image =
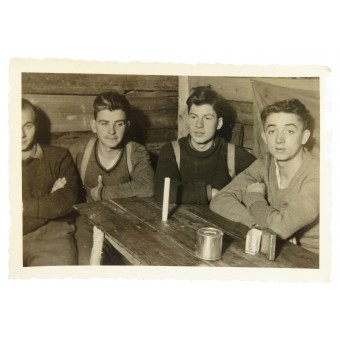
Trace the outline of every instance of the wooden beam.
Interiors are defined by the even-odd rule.
[[[178,79],[178,134],[178,138],[185,137],[189,133],[188,124],[188,111],[186,101],[189,96],[190,89],[189,88],[189,78],[186,76],[179,76]]]
[[[111,91],[116,91],[123,94],[130,91],[173,91],[177,92],[178,89],[177,76],[135,75],[91,74],[57,73],[22,73],[22,94],[58,94],[97,95],[102,92]]]

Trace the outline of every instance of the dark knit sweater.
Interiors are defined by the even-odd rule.
[[[22,188],[23,210],[23,231],[24,235],[34,230],[47,223],[48,220],[61,218],[73,210],[72,205],[77,203],[79,183],[78,183],[76,169],[68,150],[47,145],[40,145],[43,151],[43,155],[42,159],[34,158],[28,158],[22,162]],[[51,194],[52,187],[57,179],[62,177],[66,177],[67,183],[64,188],[58,190]]]
[[[209,185],[213,188],[220,190],[232,180],[228,172],[227,155],[227,145],[226,141],[218,137],[215,138],[214,145],[207,151],[201,152],[191,149],[189,141],[189,136],[178,140],[180,148],[180,172],[178,169],[173,148],[171,143],[164,145],[160,152],[155,177],[155,191],[156,199],[161,202],[163,198],[164,177],[171,177],[170,190],[170,203],[185,203],[208,204],[207,186]],[[256,158],[240,146],[236,146],[235,151],[235,170],[236,174],[242,171],[250,165]]]
[[[88,201],[92,201],[90,190],[98,185],[98,176],[101,175],[104,187],[101,192],[101,199],[106,200],[115,198],[130,197],[136,196],[139,197],[148,197],[153,196],[153,181],[154,173],[150,163],[150,157],[145,147],[135,142],[131,142],[131,162],[133,170],[130,175],[127,164],[127,156],[126,149],[124,148],[116,164],[110,169],[103,168],[98,160],[97,149],[97,141],[92,150],[88,163],[85,175],[84,185],[86,192],[86,197]],[[80,172],[82,161],[89,138],[80,140],[70,147],[70,151],[79,172]]]

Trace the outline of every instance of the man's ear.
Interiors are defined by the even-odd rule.
[[[267,143],[267,141],[266,136],[264,132],[261,132],[261,136],[262,138],[265,143],[266,145]]]
[[[219,117],[217,123],[217,130],[221,129],[221,128],[223,125],[223,117]]]
[[[302,145],[306,144],[310,137],[310,134],[311,136],[310,130],[307,129],[303,131],[302,140]]]
[[[96,125],[96,121],[93,119],[91,119],[90,123],[92,131],[95,133],[97,133]]]

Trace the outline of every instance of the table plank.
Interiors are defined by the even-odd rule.
[[[171,205],[168,222],[161,221],[161,205],[151,199],[123,198],[125,199],[116,199],[104,202],[103,203],[112,210],[117,206],[126,211],[126,214],[132,214],[137,218],[146,223],[151,227],[156,229],[158,232],[163,233],[173,238],[178,242],[186,246],[193,256],[195,256],[195,243],[197,230],[208,225],[219,229],[225,232],[219,225],[203,217],[186,210],[186,206],[176,207],[175,205]],[[259,253],[255,256],[244,253],[245,243],[245,236],[241,238],[241,234],[229,233],[224,233],[222,256],[221,260],[208,261],[209,265],[214,266],[260,267],[295,267],[294,264],[288,261],[269,261],[263,254]],[[235,228],[239,227],[244,228],[244,236],[249,229],[245,226],[239,224],[231,221]]]
[[[300,268],[319,268],[319,255],[309,251],[288,241],[277,241],[276,257],[275,261],[278,266]],[[188,205],[179,207],[179,211],[186,211],[194,214],[221,228],[226,234],[231,235],[236,238],[245,239],[249,228],[239,223],[228,220],[218,215],[209,209],[208,206]]]
[[[204,205],[197,205],[190,204],[178,206],[173,205],[172,209],[176,218],[182,214],[188,217],[188,219],[196,219],[197,222],[199,219],[204,226],[208,224],[223,231],[226,235],[231,236],[234,240],[234,244],[244,250],[246,235],[249,230],[248,227],[239,223],[228,220],[210,210],[208,206]],[[276,258],[274,262],[269,261],[263,254],[257,254],[255,257],[247,254],[247,257],[251,256],[257,265],[271,267],[300,268],[319,268],[319,255],[311,252],[290,242],[277,241]],[[142,199],[152,205],[157,206],[161,209],[161,205],[153,199],[147,198]],[[264,258],[264,263],[258,259],[254,260],[262,257]],[[241,242],[236,241],[241,239]],[[169,215],[171,216],[171,210]]]
[[[174,266],[180,265],[187,266],[196,266],[202,264],[200,260],[186,251],[186,249],[173,240],[158,232],[151,228],[145,223],[129,214],[126,214],[124,210],[118,208],[114,210],[110,210],[100,202],[77,204],[75,208],[80,214],[87,217],[88,219],[108,236],[108,240],[112,243],[114,247],[124,255],[130,263],[137,265]]]
[[[76,205],[78,212],[88,218],[100,229],[105,232],[106,236],[116,249],[134,265],[150,265],[215,266],[289,268],[319,268],[318,256],[302,248],[287,242],[278,242],[277,249],[277,256],[275,261],[269,261],[261,252],[254,256],[244,253],[246,235],[249,228],[239,223],[229,221],[211,211],[208,206],[188,205],[175,206],[171,204],[168,222],[161,221],[161,205],[152,198],[123,198],[106,201]],[[213,261],[205,261],[198,259],[195,255],[196,231],[203,226],[211,226],[224,231],[222,259]]]

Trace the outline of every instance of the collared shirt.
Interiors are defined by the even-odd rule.
[[[43,157],[43,151],[40,145],[38,144],[40,143],[36,143],[32,149],[29,156],[31,158],[35,158],[41,160]]]

